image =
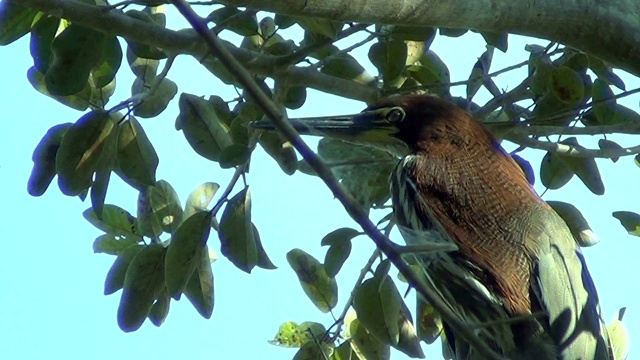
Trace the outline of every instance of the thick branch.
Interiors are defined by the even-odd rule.
[[[519,0],[505,1],[483,0],[332,0],[222,0],[228,5],[241,6],[291,15],[315,17],[343,21],[457,28],[468,28],[489,32],[506,32],[547,39],[565,44],[601,58],[640,77],[640,1],[635,0],[602,1],[598,0],[547,0],[531,1]]]
[[[109,34],[120,36],[138,42],[158,47],[172,54],[188,54],[203,62],[210,55],[208,48],[197,34],[175,31],[144,22],[125,15],[117,10],[109,10],[93,5],[89,5],[76,0],[10,0],[57,17],[63,18],[85,27]],[[333,77],[311,69],[293,66],[283,67],[281,57],[260,54],[236,47],[228,42],[224,42],[227,48],[247,69],[256,74],[266,76],[295,85],[302,85],[339,96],[362,101],[368,103],[372,103],[378,98],[378,89],[360,84],[350,80]]]

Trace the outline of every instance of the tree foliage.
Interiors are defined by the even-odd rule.
[[[549,36],[548,46],[528,45],[529,58],[504,69],[491,69],[494,52],[508,52],[508,24],[500,32],[476,30],[472,24],[374,25],[359,21],[331,21],[318,12],[318,17],[257,11],[261,9],[206,3],[198,9],[207,17],[188,19],[207,25],[224,40],[224,46],[275,106],[265,107],[212,45],[192,29],[166,29],[165,1],[132,0],[110,5],[101,0],[0,1],[0,45],[7,45],[24,36],[29,36],[33,64],[26,78],[39,93],[84,113],[72,122],[54,125],[44,136],[33,153],[34,167],[27,187],[32,196],[42,196],[56,176],[61,193],[90,200],[84,218],[104,233],[95,240],[94,251],[116,256],[105,282],[105,295],[122,290],[117,322],[124,331],[136,331],[148,317],[158,327],[169,312],[169,304],[184,294],[203,317],[210,318],[214,304],[214,287],[209,246],[211,228],[218,235],[222,255],[244,272],[275,268],[264,249],[257,227],[251,220],[251,195],[245,179],[253,150],[260,145],[289,176],[297,172],[322,176],[313,156],[297,157],[297,139],[273,132],[262,132],[248,128],[247,123],[304,106],[310,88],[371,103],[389,95],[420,92],[447,98],[480,118],[497,136],[518,146],[512,154],[533,183],[535,179],[531,164],[516,154],[527,147],[546,152],[539,170],[539,181],[548,189],[560,189],[576,176],[596,196],[606,191],[595,159],[634,155],[640,164],[640,146],[623,147],[606,135],[640,133],[640,114],[617,103],[617,99],[640,91],[628,88],[599,51],[562,44],[563,36]],[[385,359],[391,346],[413,357],[424,357],[419,341],[433,342],[441,332],[441,321],[433,306],[420,298],[413,316],[389,274],[390,261],[376,251],[365,266],[346,307],[333,325],[284,323],[273,343],[300,348],[294,359]],[[144,119],[158,117],[170,105],[181,110],[175,124],[197,155],[235,173],[223,192],[211,181],[194,190],[183,206],[169,181],[157,179],[158,156],[144,129]],[[354,209],[365,213],[389,203],[388,175],[397,160],[387,152],[323,138],[318,145],[317,156],[325,162],[344,190],[333,191]],[[343,227],[323,237],[321,245],[328,246],[324,264],[298,248],[286,255],[306,294],[321,312],[334,310],[339,290],[334,279],[351,253],[351,241],[362,232]],[[457,37],[471,30],[480,33],[487,45],[464,82],[452,83],[448,67],[430,47],[435,38]],[[179,92],[179,84],[169,79],[174,59],[183,53],[195,57],[209,71],[240,94],[236,99],[222,99],[213,88],[209,98]],[[104,203],[112,173],[140,192],[135,216],[116,205]],[[551,204],[566,221],[580,245],[589,246],[597,242],[580,210],[570,204],[555,201]],[[522,66],[528,69],[526,77],[506,91],[498,87],[494,77]],[[128,99],[112,99],[118,72],[130,72],[135,76]],[[640,236],[640,215],[623,209],[613,214],[632,235]],[[579,143],[584,134],[599,136],[598,148],[587,148]],[[473,100],[482,88],[493,96],[483,105]],[[387,235],[394,223],[388,215],[378,225]],[[451,96],[452,86],[466,86],[466,97]],[[368,48],[368,59],[356,58],[351,52],[360,47]],[[246,186],[234,193],[236,183],[242,179]],[[368,60],[378,73],[366,72]],[[294,37],[284,29],[297,29]]]

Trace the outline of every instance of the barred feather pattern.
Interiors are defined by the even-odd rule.
[[[416,169],[424,169],[424,161],[436,162],[433,167],[442,166],[434,159],[425,159],[415,154],[404,157],[391,175],[391,190],[396,220],[406,242],[410,245],[451,242],[463,248],[454,252],[440,252],[417,256],[432,291],[445,302],[452,312],[467,323],[476,326],[476,334],[497,352],[511,359],[534,360],[578,359],[589,360],[609,360],[614,358],[607,347],[607,338],[600,315],[596,293],[578,249],[561,219],[529,189],[519,196],[530,201],[520,201],[527,206],[514,209],[522,213],[517,220],[501,222],[499,218],[484,229],[470,222],[457,225],[465,231],[456,234],[451,218],[461,217],[455,213],[456,206],[470,204],[474,195],[466,199],[457,198],[455,193],[438,192],[438,184],[430,184],[423,178],[416,178]],[[446,341],[455,360],[476,360],[484,359],[445,325]],[[503,273],[497,274],[481,262],[477,263],[470,254],[485,245],[492,246],[494,266]],[[483,219],[505,210],[500,204],[483,208],[474,207],[476,213],[464,215]],[[470,177],[456,181],[470,183],[484,191],[493,191],[484,188],[483,179]],[[558,264],[572,267],[581,266],[565,276]],[[547,312],[545,319],[533,318],[532,313]],[[454,176],[459,176],[455,168],[458,164],[449,164],[448,168]],[[500,280],[511,282],[514,286],[500,284]],[[502,240],[487,240],[486,235]],[[584,269],[585,275],[575,275]],[[569,236],[558,239],[557,234]],[[550,253],[557,251],[559,258]],[[469,233],[477,238],[469,239]],[[461,238],[466,235],[466,243]]]

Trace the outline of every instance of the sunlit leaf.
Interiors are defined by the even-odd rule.
[[[152,118],[162,113],[167,107],[170,101],[174,98],[178,91],[177,85],[172,80],[165,78],[158,84],[156,84],[157,79],[154,79],[153,84],[143,84],[142,80],[140,79],[135,80],[132,86],[132,95],[145,92],[144,98],[140,104],[135,107],[134,114],[142,118]],[[147,87],[154,89],[151,93]]]
[[[274,340],[270,340],[269,343],[279,346],[288,347],[300,347],[306,343],[311,342],[315,340],[319,341],[324,337],[326,330],[322,324],[314,322],[305,322],[299,325],[291,320],[280,325],[278,332],[274,338]]]
[[[94,212],[92,208],[87,209],[83,213],[84,218],[95,227],[105,232],[123,236],[134,235],[139,236],[136,219],[127,211],[115,205],[105,204],[103,209],[102,216],[98,217]]]
[[[96,170],[103,156],[113,156],[117,134],[114,130],[115,122],[108,112],[101,110],[93,110],[83,116],[66,131],[56,155],[56,168],[59,186],[62,192],[67,195],[77,195],[91,186],[93,174]]]
[[[163,231],[168,233],[172,233],[177,229],[181,222],[183,217],[183,210],[178,195],[172,186],[164,180],[159,180],[155,185],[148,188],[151,209],[157,220],[158,220]]]
[[[156,170],[159,164],[159,160],[154,148],[141,125],[132,115],[128,120],[123,122],[119,125],[117,145],[117,157],[118,165],[117,172],[123,180],[136,189],[141,190],[156,183]]]
[[[183,215],[183,219],[185,220],[197,212],[202,211],[206,211],[208,206],[212,200],[220,186],[216,183],[210,182],[206,182],[194,189],[189,196],[186,201],[184,210]]]
[[[399,339],[398,317],[400,312],[402,299],[390,276],[386,275],[365,280],[358,289],[353,305],[361,324],[373,335],[382,342],[393,346],[397,346]]]
[[[287,253],[287,260],[289,264],[295,272],[305,293],[320,311],[327,313],[337,305],[338,291],[336,280],[328,276],[325,271],[323,265],[310,255],[299,249],[294,249]]]
[[[187,140],[194,150],[200,155],[210,160],[218,161],[221,151],[231,144],[231,138],[229,132],[229,128],[222,122],[218,118],[214,109],[205,99],[184,93],[180,97],[179,106],[181,111],[178,120]]]

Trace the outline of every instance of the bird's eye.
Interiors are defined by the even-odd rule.
[[[405,112],[402,108],[398,107],[394,107],[387,113],[386,118],[390,123],[397,123],[401,121],[405,118]]]

